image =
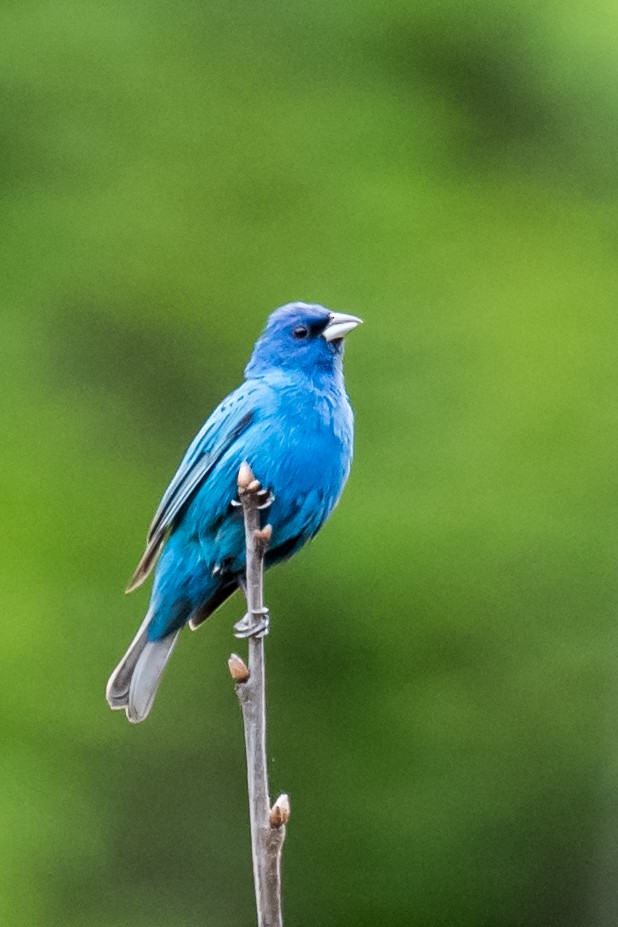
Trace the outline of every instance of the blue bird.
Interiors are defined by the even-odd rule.
[[[143,583],[158,559],[147,614],[128,650],[110,678],[105,695],[112,709],[124,709],[130,722],[140,722],[148,715],[163,672],[183,626],[198,627],[244,582],[246,556],[242,510],[234,506],[239,468],[245,460],[263,487],[270,491],[272,503],[267,516],[273,531],[265,563],[266,568],[291,556],[315,535],[335,507],[349,474],[353,450],[353,415],[344,386],[342,358],[344,336],[362,322],[355,316],[332,312],[319,305],[296,302],[277,309],[271,315],[246,367],[244,382],[217,407],[193,440],[161,501],[149,529],[146,549],[129,585],[128,593]]]

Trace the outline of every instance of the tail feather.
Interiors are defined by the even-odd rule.
[[[106,697],[111,709],[125,709],[128,719],[135,724],[141,721],[148,715],[158,688],[162,674],[177,641],[178,631],[157,641],[147,641],[147,628],[153,616],[149,611],[124,656],[110,677],[106,689]]]
[[[111,675],[106,688],[106,698],[111,708],[116,709],[125,708],[128,704],[129,691],[132,676],[140,656],[147,642],[147,628],[153,614],[149,611],[140,626],[126,653]]]
[[[133,723],[138,723],[146,718],[150,710],[160,683],[161,677],[177,641],[180,630],[156,641],[147,641],[139,657],[132,675],[126,709],[127,718]]]

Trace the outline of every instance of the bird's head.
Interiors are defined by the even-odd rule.
[[[273,369],[293,369],[309,373],[335,370],[340,364],[344,336],[363,321],[352,315],[333,312],[321,305],[296,302],[280,307],[271,314],[264,330],[256,344],[250,361],[245,372],[247,377],[260,376]]]

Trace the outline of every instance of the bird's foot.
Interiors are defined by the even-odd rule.
[[[258,505],[258,510],[264,510],[270,507],[275,500],[275,496],[273,492],[266,488],[261,488],[256,490],[256,493],[259,504]],[[234,508],[238,508],[242,507],[242,501],[238,498],[236,498],[231,500],[231,506]],[[256,481],[254,481],[259,488],[260,484]]]
[[[273,492],[267,488],[263,488],[258,491],[257,496],[259,501],[258,510],[264,510],[268,508],[272,505],[275,500],[275,496]]]
[[[234,624],[234,633],[237,638],[242,639],[254,637],[262,637],[269,633],[270,616],[268,608],[264,607],[247,613],[239,621]]]

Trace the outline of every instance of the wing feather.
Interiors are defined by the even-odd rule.
[[[256,418],[256,399],[261,390],[255,381],[243,385],[217,407],[191,444],[155,513],[148,532],[146,549],[126,589],[127,593],[139,587],[148,576],[166,539],[194,494],[234,442],[246,431]]]

